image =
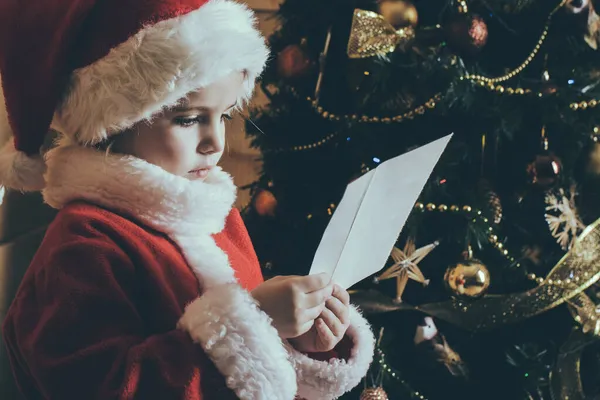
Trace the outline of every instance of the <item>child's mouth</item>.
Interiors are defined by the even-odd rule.
[[[205,179],[208,175],[212,167],[202,167],[204,168],[199,168],[192,170],[188,172],[191,176],[197,179]]]

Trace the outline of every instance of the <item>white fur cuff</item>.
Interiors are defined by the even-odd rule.
[[[297,391],[296,376],[281,340],[269,317],[259,309],[251,295],[236,284],[214,286],[189,305],[178,323],[178,327],[188,332],[194,341],[200,345],[226,379],[227,386],[234,391],[240,399],[255,400],[293,400]]]
[[[350,325],[346,334],[353,340],[353,346],[348,360],[334,359],[327,362],[315,360],[298,351],[288,344],[286,346],[292,357],[292,362],[296,371],[298,386],[298,397],[307,400],[325,400],[336,399],[357,386],[366,374],[373,358],[375,339],[368,323],[355,307],[351,306],[350,311]]]

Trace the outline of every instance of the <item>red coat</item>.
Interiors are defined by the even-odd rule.
[[[279,338],[269,319],[254,302],[248,292],[263,281],[256,255],[239,214],[236,210],[231,211],[230,182],[217,172],[208,183],[194,186],[194,196],[170,184],[157,195],[156,186],[149,189],[130,173],[123,176],[110,175],[111,184],[91,168],[83,172],[91,188],[64,184],[77,180],[81,171],[71,166],[76,161],[94,164],[102,160],[81,149],[62,150],[49,159],[49,178],[45,198],[49,204],[61,209],[28,270],[4,321],[3,334],[17,382],[28,399],[216,399],[241,398],[245,399],[292,400],[296,394],[310,400],[335,398],[357,385],[371,362],[373,347],[372,334],[363,318],[353,309],[345,347],[341,341],[337,354],[303,355]],[[209,199],[210,207],[200,207],[197,198]],[[152,168],[148,176],[156,183],[159,172]],[[129,163],[121,168],[151,168]]]

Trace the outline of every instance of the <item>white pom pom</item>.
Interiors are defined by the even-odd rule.
[[[22,152],[15,149],[12,138],[0,151],[0,183],[5,187],[23,191],[38,191],[43,189],[45,185],[44,176],[46,169],[45,163],[41,155],[29,156]]]

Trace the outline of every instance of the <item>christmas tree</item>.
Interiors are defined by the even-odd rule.
[[[359,305],[379,335],[374,363],[363,384],[345,398],[382,399],[585,399],[600,395],[600,330],[596,309],[600,271],[600,150],[598,122],[600,67],[598,52],[600,3],[588,0],[285,0],[277,14],[281,26],[269,39],[274,56],[261,82],[270,104],[251,109],[246,131],[263,156],[261,177],[249,187],[253,198],[243,212],[266,276],[307,273],[324,231],[349,182],[389,159],[453,133],[452,138],[421,194],[388,260],[379,273],[349,289],[354,303]]]

